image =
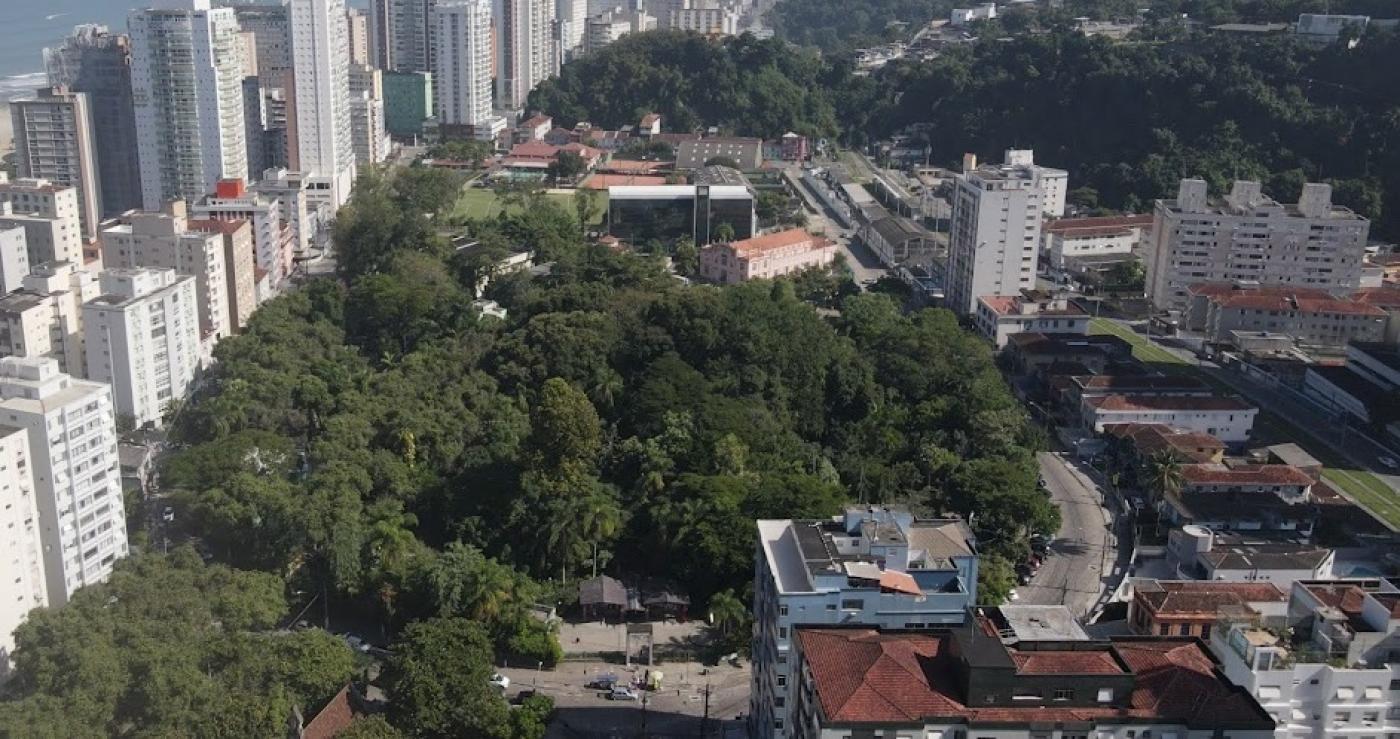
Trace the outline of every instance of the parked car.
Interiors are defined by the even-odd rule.
[[[494,673],[490,679],[490,683],[504,692],[510,686],[510,678],[500,673]]]
[[[1389,469],[1395,469],[1400,468],[1400,462],[1389,456],[1382,456],[1378,458],[1379,463]]]
[[[611,674],[604,674],[596,677],[586,684],[585,688],[609,691],[618,683],[618,676]]]
[[[639,697],[638,692],[630,688],[622,686],[614,686],[606,695],[609,700],[620,701],[636,701]]]
[[[343,638],[348,646],[354,651],[362,653],[367,653],[371,646],[362,638],[353,634],[346,634]]]

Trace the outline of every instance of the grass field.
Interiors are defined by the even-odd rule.
[[[502,212],[502,205],[493,189],[467,186],[455,206],[452,214],[453,218],[490,218]],[[607,196],[605,192],[589,190],[596,202],[595,215],[589,224],[594,225],[602,223],[607,204]],[[574,212],[573,194],[549,193],[544,196],[570,213]]]
[[[1262,437],[1296,442],[1326,466],[1323,475],[1324,479],[1352,499],[1395,528],[1400,528],[1400,495],[1369,471],[1356,469],[1356,465],[1334,451],[1332,447],[1310,430],[1289,419],[1261,410],[1256,422],[1256,430]],[[1229,386],[1200,370],[1173,353],[1163,349],[1128,327],[1105,319],[1092,319],[1090,333],[1115,335],[1130,343],[1135,357],[1141,361],[1153,364],[1165,371],[1176,371],[1192,373],[1220,389],[1230,391]]]

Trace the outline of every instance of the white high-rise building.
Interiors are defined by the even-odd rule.
[[[1189,285],[1216,282],[1305,287],[1330,291],[1352,292],[1359,288],[1370,223],[1367,219],[1332,202],[1329,184],[1306,183],[1297,204],[1283,205],[1264,195],[1259,182],[1236,181],[1227,197],[1213,202],[1208,196],[1207,182],[1199,179],[1183,179],[1176,200],[1160,200],[1156,203],[1147,263],[1147,296],[1158,310],[1181,312],[1187,307]]]
[[[27,178],[11,181],[0,172],[0,227],[22,227],[25,231],[30,267],[50,262],[66,261],[82,267],[83,263],[81,216],[76,188],[56,184],[47,180]]]
[[[480,124],[491,116],[491,31],[492,23],[491,0],[441,0],[433,12],[433,38],[435,50],[434,86],[436,115],[440,123],[460,125]]]
[[[356,165],[353,144],[349,87],[350,57],[344,0],[290,0],[293,68],[292,103],[295,115],[289,115],[289,158],[292,168],[330,180],[332,188],[332,198],[336,209],[348,199],[354,181]]]
[[[0,579],[0,684],[6,680],[11,666],[10,661],[15,647],[13,631],[26,621],[30,610],[48,605],[43,566],[39,518],[33,479],[33,469],[27,431],[22,428],[0,423],[0,530],[7,532],[0,539],[0,566],[6,575]]]
[[[1004,152],[1003,164],[1029,168],[1034,182],[1043,191],[1042,204],[1042,211],[1045,216],[1052,218],[1064,217],[1068,185],[1068,173],[1064,170],[1036,165],[1034,161],[1034,150],[1025,150],[1009,149]]]
[[[562,62],[570,60],[581,54],[589,16],[587,0],[556,0],[556,15],[559,27],[559,54]]]
[[[21,226],[0,226],[0,294],[6,295],[21,288],[24,277],[28,275],[30,270],[25,231]]]
[[[40,89],[35,99],[10,102],[17,167],[21,177],[47,180],[58,186],[75,188],[82,239],[95,240],[102,211],[102,195],[96,156],[94,132],[87,94],[73,92],[62,86]]]
[[[691,31],[710,36],[730,36],[739,34],[742,15],[741,8],[733,4],[716,0],[684,0],[679,7],[670,10],[667,22],[669,28]]]
[[[159,212],[142,212],[129,214],[125,222],[103,229],[102,236],[105,266],[110,269],[139,267],[171,269],[195,279],[200,339],[210,345],[233,333],[236,327],[232,324],[223,241],[220,234],[190,229],[184,201],[171,201]]]
[[[515,110],[523,107],[530,91],[540,82],[558,72],[558,56],[554,50],[555,0],[501,0],[500,15],[496,18],[497,36],[497,105],[505,110]]]
[[[89,379],[110,384],[116,413],[128,417],[135,426],[160,425],[167,406],[184,398],[200,367],[199,324],[195,304],[195,279],[177,274],[173,269],[111,269],[100,274],[102,295],[83,306],[83,320]]]
[[[58,262],[36,266],[22,281],[22,288],[0,298],[0,356],[43,357],[51,358],[58,362],[61,370],[76,377],[86,377],[85,360],[82,343],[81,306],[98,295],[96,275],[69,262]]]
[[[27,430],[44,566],[46,590],[50,606],[63,606],[79,587],[104,582],[110,575],[115,561],[128,553],[116,430],[110,388],[105,384],[76,379],[61,372],[53,359],[7,357],[0,360],[0,424]]]
[[[242,81],[244,74],[244,43],[232,8],[212,8],[209,0],[162,0],[154,7],[133,11],[129,17],[132,52],[132,82],[144,209],[156,211],[165,200],[176,198],[195,200],[210,192],[221,177],[247,177],[247,162]]]
[[[959,315],[970,315],[976,310],[979,297],[986,295],[1015,295],[1035,285],[1036,266],[1045,194],[1034,166],[1022,164],[1004,164],[968,168],[956,178],[953,196],[949,254],[945,282],[945,305]]]

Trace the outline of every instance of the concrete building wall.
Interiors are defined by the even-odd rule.
[[[9,674],[14,647],[13,631],[26,621],[30,611],[47,605],[48,600],[42,560],[42,545],[28,434],[25,429],[0,423],[0,530],[7,532],[0,539],[0,561],[4,566],[5,577],[0,578],[0,684],[4,683]]]
[[[491,30],[493,23],[490,0],[442,0],[434,11],[432,25],[436,53],[434,69],[435,112],[440,124],[459,125],[479,125],[491,117],[491,67],[492,57]]]
[[[35,99],[15,101],[10,103],[17,170],[22,177],[48,180],[57,186],[74,188],[78,207],[80,231],[85,240],[95,240],[102,213],[102,191],[97,166],[94,132],[87,95],[62,88],[42,88]]]

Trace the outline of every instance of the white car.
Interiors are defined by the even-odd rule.
[[[1382,456],[1377,459],[1379,463],[1389,469],[1395,469],[1400,468],[1400,462],[1398,462],[1393,458],[1389,456]]]
[[[510,683],[510,679],[509,677],[499,673],[494,673],[490,679],[490,683],[503,691],[509,688]]]
[[[1014,589],[1009,591],[1007,599],[1010,602],[1016,602],[1019,598],[1018,592]]]

